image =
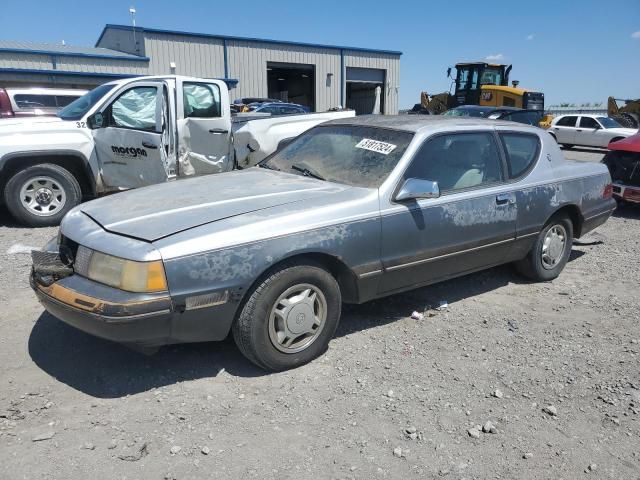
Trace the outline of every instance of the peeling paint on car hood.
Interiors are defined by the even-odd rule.
[[[107,231],[151,242],[198,226],[241,215],[344,191],[350,187],[300,176],[258,168],[242,171],[238,171],[177,181],[129,191],[89,202],[77,207]]]

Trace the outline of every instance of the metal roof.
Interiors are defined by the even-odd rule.
[[[80,57],[141,61],[148,61],[149,58],[134,55],[105,48],[99,47],[72,46],[68,45],[30,42],[7,40],[0,40],[0,53],[44,54],[49,55]]]
[[[141,27],[135,26],[136,31],[193,37],[222,39],[223,40],[261,42],[261,43],[285,45],[340,50],[345,50],[392,55],[401,56],[403,52],[399,51],[372,49],[366,48],[310,43],[268,39],[247,37],[243,37],[179,31]],[[134,27],[126,25],[106,24],[96,43],[97,47],[108,29],[124,30],[131,31]]]

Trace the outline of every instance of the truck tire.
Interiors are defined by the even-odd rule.
[[[558,213],[551,218],[539,234],[532,248],[526,257],[515,264],[517,270],[523,275],[535,281],[549,281],[558,277],[568,261],[571,252],[573,241],[573,225],[571,219],[564,213]]]
[[[320,266],[312,264],[286,263],[265,276],[249,293],[240,313],[232,328],[234,340],[245,357],[258,366],[268,371],[281,371],[301,366],[316,358],[324,352],[337,327],[341,313],[341,293],[337,282],[331,274]]]
[[[66,213],[81,202],[82,196],[80,185],[74,176],[67,170],[57,165],[45,163],[29,167],[14,174],[8,181],[4,190],[4,199],[9,211],[16,220],[25,226],[34,227],[42,227],[58,225]]]

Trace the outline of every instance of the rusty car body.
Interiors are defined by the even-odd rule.
[[[258,167],[135,190],[79,205],[62,220],[59,237],[43,249],[58,259],[61,269],[43,268],[35,253],[31,284],[44,307],[56,317],[88,333],[120,342],[147,345],[222,340],[232,331],[237,344],[249,359],[265,369],[280,370],[305,364],[323,352],[337,327],[342,302],[360,303],[509,262],[516,262],[520,271],[537,280],[555,279],[568,260],[573,237],[580,237],[605,222],[615,208],[609,173],[604,165],[567,161],[547,131],[517,123],[448,117],[368,116],[332,121],[312,129],[263,161]],[[133,261],[133,272],[161,265],[161,272],[141,274],[142,282],[124,276]],[[143,286],[119,288],[118,281]]]

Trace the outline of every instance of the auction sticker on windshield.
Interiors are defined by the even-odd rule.
[[[371,139],[363,138],[355,147],[379,153],[386,155],[390,154],[396,147],[396,145],[384,142]]]

